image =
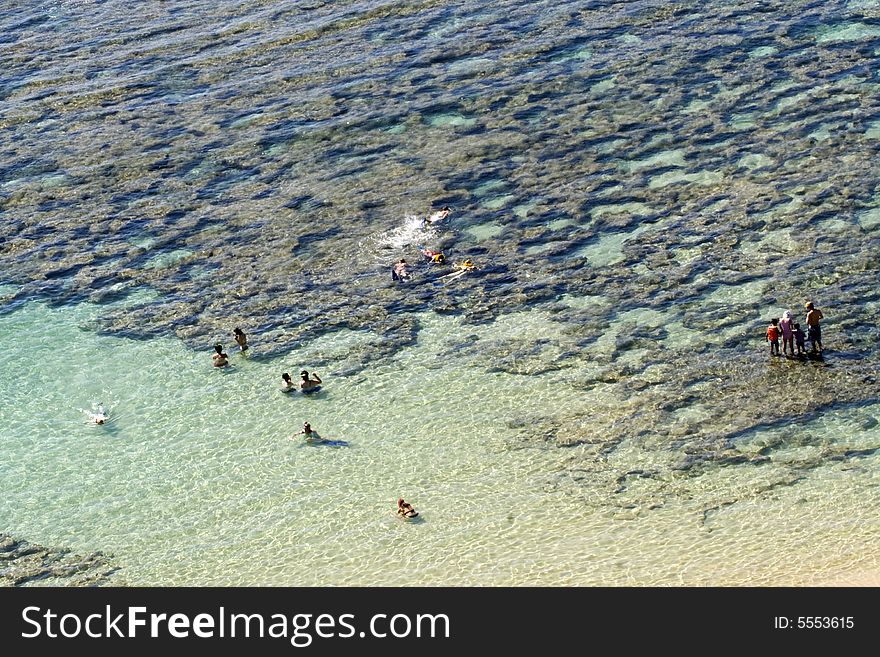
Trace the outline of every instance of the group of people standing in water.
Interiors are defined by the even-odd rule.
[[[811,354],[821,353],[822,349],[820,321],[824,318],[822,311],[816,308],[812,302],[807,302],[805,306],[806,313],[807,334],[802,330],[799,323],[794,322],[791,312],[786,310],[781,318],[773,318],[767,329],[766,338],[770,346],[770,355],[785,355],[790,357],[806,355],[805,340],[809,339],[811,343]],[[781,354],[779,344],[781,336],[783,345]]]

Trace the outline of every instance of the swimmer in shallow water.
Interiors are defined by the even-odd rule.
[[[301,391],[303,392],[316,391],[322,382],[320,378],[316,373],[312,373],[310,379],[309,371],[303,370],[300,375],[301,379],[299,385]]]
[[[323,442],[323,440],[319,434],[311,428],[311,423],[305,422],[301,431],[296,435],[304,435],[306,442]]]
[[[419,514],[413,507],[410,503],[406,502],[402,497],[397,500],[397,514],[405,518],[416,518]]]
[[[94,405],[92,412],[83,410],[83,412],[89,416],[90,422],[99,425],[104,425],[109,418],[109,414],[104,408],[103,404],[99,404],[95,407]]]
[[[292,379],[289,373],[285,372],[282,375],[283,384],[281,390],[284,392],[290,392],[296,389],[296,386],[293,384]]]
[[[224,352],[221,344],[217,343],[214,348],[216,353],[212,356],[213,362],[214,367],[226,367],[229,363],[228,359],[228,355]]]

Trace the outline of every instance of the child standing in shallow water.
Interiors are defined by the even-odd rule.
[[[801,329],[799,323],[793,323],[793,334],[794,338],[797,348],[797,355],[800,356],[805,354],[805,340],[806,336],[805,332]]]
[[[767,340],[770,344],[770,351],[771,355],[779,355],[779,337],[778,318],[773,318],[767,329]]]
[[[779,327],[781,331],[783,346],[782,348],[783,354],[794,355],[792,316],[790,311],[786,310],[783,315],[779,323]]]

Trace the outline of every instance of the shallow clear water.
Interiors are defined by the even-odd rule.
[[[657,492],[655,509],[618,507],[600,491],[575,483],[577,447],[564,450],[523,440],[530,428],[512,429],[505,424],[510,417],[539,417],[612,403],[607,390],[580,391],[570,383],[576,372],[562,377],[475,374],[454,357],[444,356],[444,347],[462,328],[458,320],[427,315],[417,344],[352,379],[324,375],[324,390],[313,398],[279,392],[280,372],[308,368],[315,353],[345,355],[361,339],[356,334],[328,336],[278,361],[260,362],[231,353],[233,366],[224,372],[210,367],[210,353],[194,353],[172,338],[143,341],[97,336],[90,329],[97,309],[87,306],[59,308],[30,304],[0,319],[0,330],[17,344],[0,355],[0,395],[5,401],[0,438],[4,447],[0,518],[23,535],[84,550],[112,551],[129,584],[430,584],[681,584],[810,583],[844,572],[877,567],[877,551],[864,549],[877,536],[880,498],[877,456],[815,468],[797,486],[771,488],[785,472],[784,460],[743,472],[731,468],[693,480],[667,481]],[[854,449],[877,444],[880,428],[860,429],[856,419],[879,409],[830,414],[796,431],[815,433],[826,444],[846,444]],[[554,335],[544,315],[524,313],[472,331],[473,341],[510,339],[526,327],[534,334]],[[622,448],[603,466],[610,471],[645,469],[668,458],[670,453]],[[349,447],[306,446],[291,436],[307,420],[324,436],[350,441]],[[402,494],[422,512],[421,523],[403,523],[393,516],[394,499]],[[83,412],[101,401],[109,411],[110,423],[95,427]],[[705,505],[746,491],[745,500],[702,516]],[[762,433],[741,438],[749,450],[760,444]],[[658,487],[658,481],[636,479],[630,487]]]

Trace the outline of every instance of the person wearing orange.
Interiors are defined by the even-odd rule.
[[[767,340],[770,344],[770,351],[771,355],[780,355],[779,348],[779,339],[780,331],[778,326],[779,318],[773,318],[767,329]]]
[[[421,246],[420,251],[423,256],[427,258],[433,264],[439,264],[441,265],[445,263],[445,257],[443,253],[438,251],[434,251]]]

